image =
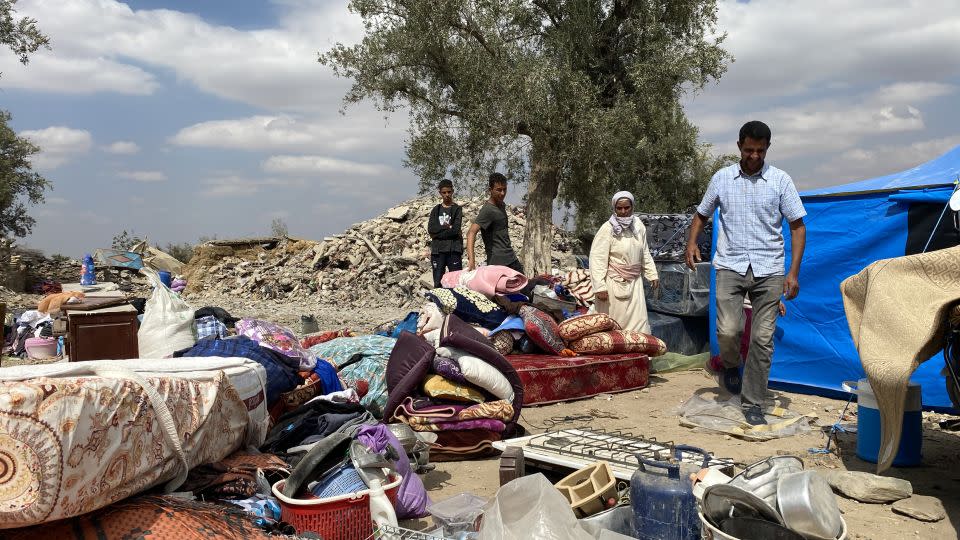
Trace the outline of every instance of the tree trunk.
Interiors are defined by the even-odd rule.
[[[531,173],[527,195],[526,216],[522,261],[526,276],[533,276],[550,272],[553,234],[552,214],[554,200],[558,194],[559,176],[557,168],[543,159],[535,149],[531,154]]]

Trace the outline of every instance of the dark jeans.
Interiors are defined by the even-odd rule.
[[[522,264],[519,260],[518,258],[511,263],[505,266],[514,270],[520,273],[520,274],[524,274],[524,270]]]
[[[434,285],[437,289],[441,287],[441,277],[448,271],[462,270],[462,252],[442,252],[431,254],[431,260],[433,273]]]
[[[752,308],[752,319],[749,350],[745,364],[742,382],[741,401],[743,406],[759,405],[764,406],[772,360],[774,335],[780,298],[783,292],[784,275],[755,278],[750,268],[744,277],[733,271],[721,269],[716,272],[716,294],[717,336],[721,359],[725,368],[739,367],[741,338],[744,318],[743,305],[744,297],[749,297]]]

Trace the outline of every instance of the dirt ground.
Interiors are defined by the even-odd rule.
[[[645,389],[566,403],[524,408],[520,421],[530,434],[560,429],[587,426],[611,430],[619,429],[661,441],[672,441],[704,448],[718,457],[731,458],[742,466],[773,455],[795,455],[803,459],[808,469],[839,469],[874,472],[875,465],[855,457],[856,434],[838,434],[839,448],[827,455],[809,453],[809,448],[822,448],[826,440],[824,434],[817,430],[788,438],[761,442],[744,441],[721,434],[695,431],[679,425],[676,409],[698,389],[717,387],[715,381],[702,370],[651,376],[650,386]],[[894,468],[884,474],[911,481],[915,494],[931,496],[941,499],[948,517],[937,523],[926,523],[893,513],[889,505],[861,503],[837,497],[852,539],[893,539],[914,538],[948,540],[960,538],[960,433],[942,431],[937,424],[945,415],[924,413],[923,465],[913,468]],[[393,309],[364,310],[309,303],[293,304],[282,301],[249,301],[244,299],[213,295],[189,302],[196,307],[206,305],[223,307],[236,316],[253,316],[284,324],[299,333],[300,314],[315,314],[322,329],[351,328],[365,334],[382,322],[403,317],[412,306],[398,306]],[[475,461],[436,463],[436,469],[422,476],[432,500],[439,501],[465,491],[484,497],[493,497],[499,486],[499,458]],[[836,421],[845,402],[820,397],[780,392],[774,392],[781,405],[795,413],[816,413],[820,425],[829,425]],[[422,530],[433,529],[429,519],[404,523],[407,527]],[[24,305],[35,304],[34,298],[25,294],[16,299]],[[586,415],[593,417],[587,421],[571,418]],[[7,360],[3,366],[20,363]],[[855,414],[846,420],[856,422]],[[849,411],[857,411],[854,403]]]
[[[819,455],[808,453],[809,448],[823,448],[826,438],[820,430],[787,438],[762,442],[744,441],[721,434],[695,431],[679,425],[676,409],[699,388],[715,388],[715,382],[702,370],[652,376],[650,386],[646,389],[567,403],[525,408],[520,421],[531,434],[560,429],[587,426],[609,429],[620,429],[662,441],[672,441],[704,448],[718,457],[729,457],[742,466],[773,455],[795,455],[802,458],[808,469],[838,469],[875,472],[874,465],[855,457],[856,434],[839,434],[839,454]],[[895,468],[884,474],[910,480],[915,494],[937,497],[943,502],[948,518],[936,523],[927,523],[893,513],[889,505],[860,503],[843,497],[837,497],[850,533],[847,538],[876,540],[899,538],[956,539],[960,533],[960,434],[941,431],[937,423],[944,415],[925,415],[922,466],[911,468]],[[499,486],[499,458],[476,461],[437,463],[436,469],[422,476],[431,498],[439,501],[465,491],[484,497],[493,497]],[[813,396],[775,392],[782,405],[794,412],[819,415],[818,423],[828,425],[834,423],[846,402]],[[565,422],[564,417],[592,413],[600,417],[587,422]],[[407,525],[422,530],[431,528],[428,519]],[[544,429],[551,422],[555,427]],[[849,410],[856,411],[853,403]]]

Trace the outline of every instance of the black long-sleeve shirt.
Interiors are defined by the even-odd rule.
[[[436,205],[432,210],[428,222],[428,232],[431,238],[431,253],[463,252],[462,217],[462,208],[454,203],[447,209],[441,204]]]

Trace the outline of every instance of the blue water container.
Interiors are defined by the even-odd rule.
[[[881,419],[876,397],[867,379],[861,379],[856,386],[858,405],[857,438],[856,455],[863,460],[877,464],[880,448],[881,434]],[[922,408],[921,385],[911,382],[908,386],[902,424],[900,443],[892,465],[898,467],[918,466],[922,460]]]
[[[96,285],[95,268],[93,258],[88,252],[83,259],[80,284],[84,286]]]
[[[678,444],[675,448],[675,461],[654,461],[637,456],[640,464],[638,470],[632,475],[630,489],[631,503],[635,518],[633,537],[643,540],[699,540],[701,536],[701,525],[697,510],[697,502],[692,490],[692,484],[688,476],[706,466],[710,458],[706,452],[698,448]],[[681,453],[702,455],[702,462],[699,466],[680,462]]]
[[[160,281],[169,289],[172,285],[172,276],[170,272],[166,271],[159,271],[158,274]]]

